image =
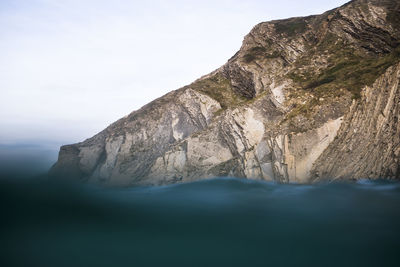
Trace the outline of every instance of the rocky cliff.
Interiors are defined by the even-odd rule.
[[[98,134],[80,143],[61,147],[58,161],[50,171],[52,175],[74,177],[86,181],[108,185],[155,185],[197,180],[210,177],[229,176],[284,182],[306,183],[326,179],[387,178],[400,179],[400,91],[399,87],[400,71],[400,3],[396,0],[356,0],[321,15],[266,22],[256,25],[244,39],[242,47],[225,65],[185,87],[171,92],[114,123]]]

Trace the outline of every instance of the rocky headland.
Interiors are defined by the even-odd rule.
[[[114,123],[98,134],[80,143],[60,147],[59,159],[50,171],[50,175],[70,177],[84,181],[106,185],[160,185],[223,176],[230,176],[290,183],[307,183],[325,180],[371,178],[400,179],[400,3],[396,0],[354,0],[336,9],[318,15],[265,22],[256,25],[245,38],[239,51],[220,68],[184,87],[166,94]]]

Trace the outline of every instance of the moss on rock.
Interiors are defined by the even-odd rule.
[[[247,99],[236,94],[232,87],[231,81],[225,77],[221,73],[217,73],[210,77],[204,79],[198,80],[191,84],[189,87],[210,97],[219,102],[222,108],[224,109],[235,106],[248,100]]]

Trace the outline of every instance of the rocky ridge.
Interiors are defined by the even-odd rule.
[[[343,6],[320,15],[260,23],[245,37],[241,48],[225,65],[187,86],[169,93],[114,123],[98,134],[80,143],[61,147],[58,161],[50,171],[51,175],[74,177],[84,181],[109,185],[159,185],[222,176],[230,176],[284,182],[305,183],[327,179],[385,178],[400,179],[400,125],[399,121],[400,35],[400,3],[394,0],[354,0]]]

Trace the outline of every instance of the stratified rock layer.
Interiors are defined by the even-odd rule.
[[[400,114],[400,63],[394,66],[389,68],[386,73],[379,78],[371,87],[365,87],[362,92],[362,99],[353,103],[345,117],[342,126],[334,139],[315,164],[313,174],[315,178],[325,177],[345,179],[349,177],[354,178],[373,178],[380,177],[396,179],[400,179],[400,122],[399,118]]]
[[[399,120],[400,91],[399,87],[400,67],[400,4],[395,0],[356,0],[321,15],[266,22],[258,25],[245,37],[241,49],[224,66],[186,86],[156,100],[116,122],[95,136],[80,143],[61,147],[58,161],[50,171],[51,175],[73,177],[85,181],[107,185],[159,185],[222,176],[230,176],[284,182],[305,183],[327,179],[400,178],[400,125]]]

